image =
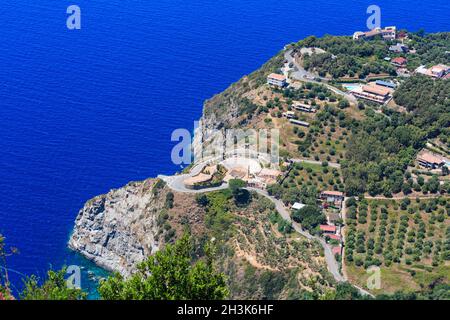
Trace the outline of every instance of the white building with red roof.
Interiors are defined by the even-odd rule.
[[[351,90],[350,89],[350,93],[356,97],[378,103],[383,104],[389,101],[391,97],[392,89],[382,86],[378,85],[375,83],[369,83],[371,84],[356,87]]]
[[[283,87],[286,86],[287,82],[287,80],[286,76],[280,74],[272,73],[267,77],[267,82],[270,86],[271,85],[279,87]]]
[[[397,67],[405,67],[407,63],[407,59],[403,57],[397,57],[391,60],[391,64]]]
[[[432,169],[436,169],[442,167],[446,162],[444,158],[440,156],[433,154],[429,152],[421,152],[417,157],[417,162],[422,166],[426,168]]]
[[[344,193],[339,191],[322,191],[320,196],[322,200],[326,200],[328,202],[332,202],[332,203],[336,202],[340,202],[344,200]]]
[[[430,77],[437,78],[448,79],[447,75],[450,74],[450,67],[446,65],[442,64],[437,64],[439,65],[432,66],[431,68],[427,68],[424,66],[419,66],[415,71],[415,73],[420,74],[422,74]]]
[[[337,229],[336,226],[326,225],[320,225],[319,227],[322,232],[323,230],[323,233],[330,234],[328,233],[335,234]]]
[[[366,32],[357,31],[353,34],[353,38],[354,40],[365,39],[370,39],[374,37],[380,35],[383,39],[388,40],[394,40],[396,37],[396,27],[394,26],[390,26],[383,29],[382,29],[378,27]]]

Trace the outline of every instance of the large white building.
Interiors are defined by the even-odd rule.
[[[383,29],[382,29],[378,27],[366,32],[357,31],[353,34],[353,38],[354,40],[365,39],[370,39],[376,36],[380,35],[383,39],[388,40],[392,40],[396,39],[396,27],[394,26],[390,26]]]
[[[374,83],[369,83],[371,84],[356,87],[349,91],[351,94],[356,97],[374,102],[383,104],[389,101],[392,96],[393,89]]]
[[[287,80],[285,76],[280,74],[272,73],[267,78],[267,82],[269,85],[273,85],[278,87],[282,87],[286,86],[287,82]]]
[[[430,77],[439,78],[448,78],[447,75],[450,74],[450,67],[446,65],[442,64],[437,64],[439,65],[432,66],[431,68],[427,68],[424,66],[419,66],[415,71],[416,73],[425,75]]]

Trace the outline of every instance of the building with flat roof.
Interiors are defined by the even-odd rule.
[[[442,64],[437,64],[439,65],[432,66],[431,68],[427,68],[424,66],[419,66],[415,71],[416,74],[422,74],[429,77],[447,79],[447,75],[450,74],[450,67],[446,65]]]
[[[378,27],[366,32],[357,31],[353,34],[353,38],[354,40],[358,40],[362,39],[369,40],[377,36],[381,36],[383,39],[388,40],[394,40],[396,37],[396,27],[394,26],[384,27],[383,29]]]
[[[282,112],[282,116],[287,118],[289,119],[293,118],[291,119],[295,119],[297,118],[294,111],[287,111],[283,113]]]
[[[272,73],[267,78],[267,82],[270,86],[271,85],[279,87],[283,87],[286,86],[287,82],[287,80],[285,76],[280,74]]]
[[[302,121],[293,119],[289,119],[290,122],[294,124],[306,127],[309,127],[309,123],[307,122]]]
[[[317,110],[310,105],[305,104],[298,102],[294,102],[292,106],[295,109],[304,112],[313,113]]]
[[[299,210],[306,206],[307,205],[300,203],[296,202],[292,205],[292,209],[295,210]]]
[[[321,199],[326,201],[329,202],[343,201],[344,199],[344,193],[339,191],[322,191],[320,195]]]
[[[375,83],[371,83],[371,84],[353,88],[350,92],[352,94],[356,97],[367,100],[383,104],[387,102],[391,97],[392,89],[384,86],[378,85]]]
[[[401,43],[397,43],[396,45],[393,45],[389,47],[389,51],[397,53],[405,53],[409,52],[409,48],[408,46]]]
[[[396,84],[392,82],[389,81],[377,80],[375,81],[376,85],[381,86],[387,87],[392,89],[396,88]]]
[[[430,71],[431,73],[434,77],[441,78],[448,74],[450,71],[450,67],[446,65],[442,64],[438,64],[430,68]]]
[[[403,57],[396,57],[391,60],[391,64],[397,67],[405,67],[407,64],[407,59]]]
[[[431,169],[436,169],[440,168],[446,164],[446,162],[444,158],[440,156],[432,154],[433,153],[427,152],[423,152],[417,156],[417,163],[423,167]]]
[[[337,226],[325,225],[320,225],[319,227],[321,231],[323,231],[325,233],[336,233],[337,228],[335,227]]]

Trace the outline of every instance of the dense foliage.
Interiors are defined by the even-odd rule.
[[[0,300],[7,300],[12,299],[12,297],[10,289],[10,285],[7,268],[6,259],[8,255],[11,255],[7,251],[5,247],[5,239],[0,233]]]
[[[432,138],[439,136],[443,142],[450,146],[450,141],[448,138],[450,135],[449,126],[450,128],[450,102],[448,98],[450,91],[450,81],[442,80],[434,80],[424,76],[416,76],[410,78],[404,82],[394,94],[394,98],[396,103],[405,107],[413,113],[406,116],[406,121],[422,129],[427,137]]]
[[[447,98],[450,91],[450,83],[446,81],[437,81],[422,77],[410,77],[397,90],[394,97],[396,102],[405,106],[412,113],[401,113],[389,112],[388,116],[368,111],[366,119],[352,127],[353,133],[349,141],[346,156],[346,161],[343,161],[343,172],[346,188],[346,192],[350,195],[356,195],[367,191],[372,195],[382,194],[387,196],[402,191],[406,193],[413,188],[420,190],[420,186],[415,186],[405,170],[419,150],[423,147],[427,139],[439,137],[444,141],[448,141],[448,129],[450,125],[450,104]],[[427,185],[423,191],[438,192],[432,185]]]
[[[46,280],[41,284],[38,278],[34,275],[25,280],[25,288],[20,295],[21,300],[81,300],[86,298],[87,294],[78,288],[73,288],[67,285],[65,277],[66,273],[66,269],[64,268],[58,271],[48,271]]]
[[[382,59],[388,54],[388,48],[389,44],[381,40],[374,40],[369,42],[363,41],[355,41],[350,37],[345,37],[327,36],[320,38],[312,36],[300,41],[297,45],[300,47],[317,47],[326,51],[326,53],[315,53],[303,56],[303,64],[305,69],[317,71],[320,76],[325,76],[330,75],[334,78],[339,78],[345,76],[364,78],[371,73],[374,74],[386,73],[391,75],[395,75],[395,69],[387,62]]]
[[[422,30],[418,32],[409,34],[410,41],[409,45],[417,50],[415,55],[408,55],[408,67],[413,69],[421,65],[429,66],[440,63],[450,65],[450,57],[448,53],[450,50],[450,32],[446,32],[425,34]]]
[[[303,228],[313,231],[318,225],[326,221],[326,217],[318,207],[314,205],[307,205],[299,210],[295,210],[292,214],[292,219],[297,222],[301,224]]]
[[[100,284],[99,289],[99,293],[103,299],[112,300],[156,300],[191,299],[195,300],[218,299],[223,299],[228,296],[228,291],[223,274],[217,273],[214,268],[213,253],[210,248],[205,249],[207,253],[205,261],[202,260],[194,262],[192,256],[192,247],[189,237],[185,235],[173,245],[167,245],[163,250],[159,251],[138,266],[138,271],[128,279],[124,279],[121,275],[116,274]]]
[[[240,179],[231,179],[229,182],[229,188],[235,200],[236,205],[241,206],[245,205],[249,203],[251,199],[251,195],[249,191],[243,188],[246,186],[246,182]]]

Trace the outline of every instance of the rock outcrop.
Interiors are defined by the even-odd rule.
[[[135,269],[136,264],[155,252],[159,248],[158,237],[158,226],[157,221],[159,213],[164,206],[164,198],[159,194],[155,194],[152,190],[155,180],[149,179],[142,182],[131,182],[122,188],[113,190],[106,194],[98,196],[88,201],[80,211],[76,220],[74,230],[69,241],[69,248],[77,251],[100,266],[108,270],[118,271],[125,276],[130,275]]]

